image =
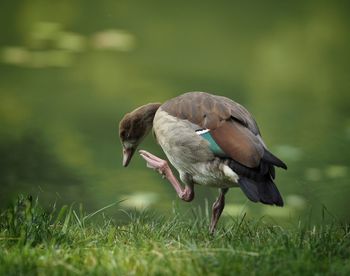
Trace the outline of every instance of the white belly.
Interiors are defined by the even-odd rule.
[[[238,182],[238,175],[230,168],[221,161],[217,166],[216,161],[210,161],[206,163],[197,163],[190,166],[191,172],[192,172],[193,182],[196,184],[213,187],[219,188],[223,188],[238,187],[237,180]]]

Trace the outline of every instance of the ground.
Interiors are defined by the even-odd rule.
[[[350,226],[339,222],[325,223],[318,225],[301,222],[289,227],[283,227],[264,222],[263,220],[249,220],[244,216],[227,219],[221,223],[215,235],[208,235],[208,218],[194,215],[186,219],[182,218],[176,212],[167,218],[149,212],[129,213],[129,220],[121,224],[103,216],[104,209],[86,215],[82,209],[64,206],[59,210],[48,212],[43,210],[34,199],[21,197],[13,207],[2,211],[0,223],[0,275],[7,275],[72,275],[76,274],[95,275],[266,275],[318,275],[322,274],[341,275],[350,275]]]

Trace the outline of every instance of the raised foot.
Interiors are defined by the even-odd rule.
[[[185,188],[179,196],[181,200],[188,202],[192,201],[194,197],[194,193],[193,188],[190,188],[186,186]]]
[[[141,156],[147,163],[147,167],[148,167],[157,171],[163,176],[166,176],[168,171],[170,168],[166,160],[164,160],[144,150],[140,150],[139,152]]]
[[[141,157],[145,159],[147,163],[147,167],[151,168],[159,172],[163,177],[167,178],[174,188],[181,199],[187,202],[192,201],[194,197],[194,194],[193,185],[188,185],[183,189],[180,184],[176,178],[173,174],[171,169],[169,166],[167,161],[160,158],[144,150],[140,150],[139,152],[141,156]]]

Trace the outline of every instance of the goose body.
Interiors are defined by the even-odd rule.
[[[267,148],[261,136],[258,126],[251,114],[241,105],[228,98],[203,92],[188,92],[172,99],[162,104],[148,104],[141,107],[124,116],[120,124],[120,136],[123,147],[123,165],[127,166],[136,148],[152,127],[156,138],[170,162],[180,174],[180,179],[185,185],[185,189],[183,189],[172,172],[166,161],[159,158],[146,151],[140,150],[141,156],[146,160],[149,167],[153,168],[166,177],[173,186],[181,199],[191,201],[194,196],[193,184],[219,188],[220,194],[213,206],[213,213],[210,229],[212,233],[224,207],[225,199],[224,194],[232,187],[240,187],[247,197],[252,201],[272,205],[283,206],[283,200],[274,182],[275,174],[275,167],[287,168],[285,163],[272,154]]]
[[[172,165],[176,168],[180,175],[180,179],[187,184],[191,182],[201,185],[219,188],[227,188],[237,186],[238,175],[227,165],[228,161],[217,156],[211,151],[209,141],[196,132],[199,128],[188,120],[184,120],[169,114],[160,107],[156,113],[153,123],[153,129],[157,140]]]
[[[261,137],[257,124],[249,112],[241,105],[227,98],[202,92],[189,92],[165,102],[156,112],[153,123],[153,127],[157,140],[171,163],[179,171],[181,180],[185,183],[192,181],[196,184],[220,188],[241,187],[251,201],[259,201],[269,204],[283,205],[283,200],[277,188],[273,182],[274,174],[274,166],[286,167],[284,163],[268,151]]]

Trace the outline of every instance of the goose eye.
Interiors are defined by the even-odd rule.
[[[125,138],[126,134],[126,131],[124,130],[120,132],[120,137]]]

